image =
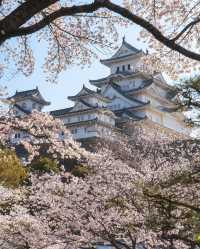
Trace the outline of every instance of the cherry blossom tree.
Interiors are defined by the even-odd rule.
[[[199,244],[199,223],[199,153],[200,145],[199,141],[186,139],[177,141],[177,137],[173,134],[167,137],[165,131],[161,135],[147,132],[149,137],[145,133],[141,134],[140,139],[128,139],[124,137],[113,141],[107,142],[108,148],[98,148],[98,152],[94,153],[86,152],[77,144],[72,146],[70,137],[66,137],[65,157],[74,155],[80,158],[81,152],[85,159],[85,164],[88,169],[82,177],[73,176],[73,172],[62,172],[53,174],[31,175],[30,183],[15,189],[7,189],[1,186],[0,205],[0,238],[1,248],[6,249],[28,248],[33,249],[67,248],[74,249],[85,247],[94,248],[97,243],[108,242],[116,249],[122,248],[133,249],[140,245],[148,249],[158,246],[163,249],[194,248]],[[39,135],[38,139],[41,139],[43,125],[35,122],[31,130],[34,135]],[[45,115],[46,127],[52,127],[53,120]],[[53,141],[58,145],[54,135],[49,135],[50,129],[43,134],[48,134],[48,141]],[[37,123],[37,132],[33,131]],[[22,127],[27,128],[24,123]],[[58,134],[55,127],[55,134]]]
[[[200,59],[199,48],[199,7],[200,5],[198,0],[191,1],[179,0],[154,0],[150,1],[126,0],[114,1],[102,0],[88,1],[44,0],[12,1],[2,0],[0,8],[0,42],[1,54],[4,55],[5,63],[1,67],[3,70],[14,59],[17,69],[28,75],[33,71],[34,65],[34,55],[31,40],[36,37],[39,42],[46,41],[48,45],[48,51],[45,60],[45,70],[49,75],[49,79],[56,80],[57,74],[73,62],[77,62],[81,64],[88,63],[96,53],[94,46],[98,49],[104,47],[113,48],[117,37],[117,33],[118,25],[135,24],[141,26],[141,32],[139,38],[148,43],[149,47],[149,52],[145,59],[154,66],[154,70],[163,71],[174,77],[181,73],[190,71],[198,68]],[[170,63],[174,61],[177,63]]]
[[[40,156],[40,154],[49,155],[51,158],[63,161],[70,159],[71,160],[80,160],[84,159],[86,151],[80,148],[80,145],[74,141],[69,131],[59,119],[55,119],[50,115],[46,113],[42,113],[34,110],[31,114],[23,117],[17,117],[12,113],[8,112],[3,115],[0,121],[0,142],[4,145],[8,147],[14,148],[18,145],[22,145],[28,153],[28,161],[30,162],[36,157]],[[15,140],[14,136],[16,132],[22,132],[22,136],[19,140]]]

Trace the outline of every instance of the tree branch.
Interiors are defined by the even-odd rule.
[[[174,41],[175,41],[179,39],[187,30],[195,25],[200,22],[200,18],[196,18],[195,20],[191,22],[183,28],[181,32],[180,33],[176,35],[177,36],[172,39]]]
[[[61,17],[68,16],[72,16],[77,14],[86,13],[93,13],[99,9],[104,8],[118,14],[123,17],[145,29],[154,36],[154,38],[172,50],[176,51],[183,55],[187,57],[195,60],[200,61],[200,54],[194,52],[185,48],[179,44],[174,42],[190,27],[200,21],[199,19],[194,21],[186,26],[179,34],[177,38],[171,39],[167,37],[157,28],[152,24],[146,20],[141,17],[137,16],[127,9],[119,5],[115,4],[108,0],[96,0],[90,4],[76,5],[69,7],[63,7],[56,11],[43,18],[42,20],[35,24],[27,27],[20,27],[23,25],[31,18],[45,8],[58,1],[59,0],[43,0],[42,2],[38,0],[28,0],[5,18],[0,21],[0,45],[6,40],[12,37],[14,37],[31,34],[43,28],[48,25],[55,20]]]
[[[172,200],[167,197],[163,196],[160,194],[152,194],[148,192],[150,191],[145,191],[144,195],[145,194],[148,197],[153,198],[157,200],[165,201],[172,204],[176,206],[183,207],[187,208],[194,211],[198,213],[200,212],[200,208],[193,206],[189,204],[174,200]]]
[[[91,13],[97,10],[101,7],[101,1],[98,0],[94,2],[95,3],[76,6],[68,7],[63,7],[56,11],[44,17],[42,20],[35,24],[27,27],[17,28],[20,26],[26,23],[26,21],[32,17],[35,14],[39,11],[41,11],[45,8],[41,7],[37,12],[31,11],[28,12],[30,16],[30,18],[26,15],[26,17],[21,16],[21,22],[18,22],[18,25],[14,25],[10,30],[7,28],[1,28],[4,27],[8,23],[7,18],[9,21],[9,17],[10,15],[10,23],[12,23],[16,18],[16,14],[12,13],[0,22],[0,45],[6,40],[12,37],[26,35],[34,33],[48,25],[55,20],[61,17],[66,16],[71,16],[80,13]],[[50,1],[45,1],[48,2],[55,2],[58,0],[48,0]],[[25,12],[26,7],[22,8]]]

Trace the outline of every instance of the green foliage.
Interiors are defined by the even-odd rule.
[[[16,155],[15,152],[11,151],[12,150],[4,149],[0,148],[0,184],[1,184],[7,187],[16,187],[20,185],[27,177],[27,173],[25,169]]]
[[[200,234],[197,234],[195,237],[195,241],[198,247],[199,245],[200,247]]]
[[[191,78],[183,80],[177,87],[179,94],[179,103],[182,108],[182,110],[187,111],[191,114],[186,120],[186,121],[189,126],[193,126],[195,125],[199,126],[200,124],[200,76],[198,75]]]
[[[77,165],[75,166],[74,166],[71,172],[74,176],[78,177],[82,177],[83,179],[87,174],[88,176],[89,170],[89,168],[87,166],[83,165]]]
[[[51,159],[47,157],[41,157],[35,160],[29,165],[30,171],[34,172],[43,173],[50,173],[55,172],[55,173],[59,172],[59,166],[56,161]]]

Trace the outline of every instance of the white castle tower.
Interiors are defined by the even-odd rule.
[[[43,107],[47,105],[50,105],[50,102],[46,101],[42,96],[38,88],[33,89],[25,91],[16,92],[13,96],[12,96],[7,99],[10,101],[10,110],[13,111],[16,116],[22,118],[30,114],[33,110],[42,111]],[[19,142],[22,139],[29,137],[26,132],[18,130],[16,130],[12,135],[10,139],[11,143],[15,144]]]
[[[110,99],[104,96],[99,92],[92,91],[83,85],[83,87],[79,93],[74,96],[70,96],[67,98],[75,102],[74,106],[70,108],[63,109],[50,112],[50,114],[57,118],[60,118],[72,133],[75,139],[83,139],[93,137],[99,137],[111,135],[112,132],[115,127],[115,119],[116,117],[114,113],[107,108],[108,103],[110,103]]]
[[[101,63],[110,68],[110,73],[107,77],[89,81],[93,86],[97,87],[97,91],[93,91],[83,86],[82,90],[76,95],[68,98],[76,102],[74,107],[61,110],[52,111],[51,114],[57,118],[61,118],[77,139],[100,136],[106,136],[119,127],[121,123],[132,120],[137,121],[144,119],[149,119],[160,125],[181,133],[187,133],[188,130],[184,121],[185,117],[181,112],[177,112],[177,105],[175,102],[175,89],[165,81],[161,73],[156,73],[152,75],[145,73],[142,69],[144,65],[141,64],[141,58],[146,55],[142,51],[137,49],[129,44],[123,39],[122,45],[118,50],[111,58],[101,61]]]
[[[18,116],[23,116],[31,113],[34,109],[38,111],[42,111],[43,107],[51,104],[49,103],[51,102],[46,101],[42,96],[38,88],[37,86],[35,89],[33,89],[25,91],[19,91],[21,92],[16,91],[16,93],[12,96],[7,99],[10,101],[10,109],[13,110],[17,117]]]

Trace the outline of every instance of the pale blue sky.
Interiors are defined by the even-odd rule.
[[[26,77],[22,75],[18,74],[11,78],[7,78],[1,79],[0,84],[7,85],[9,95],[13,94],[16,90],[20,91],[35,88],[37,85],[45,99],[51,102],[51,105],[45,108],[46,111],[57,109],[64,108],[71,106],[73,104],[66,97],[76,94],[81,88],[84,83],[87,86],[92,88],[89,83],[89,80],[93,79],[97,79],[106,76],[109,72],[108,68],[102,65],[99,61],[99,59],[104,58],[109,58],[113,53],[108,54],[105,56],[100,53],[98,60],[94,60],[92,64],[83,68],[76,66],[71,67],[61,74],[58,80],[58,83],[56,84],[46,82],[45,75],[42,70],[42,60],[45,55],[45,51],[38,43],[35,47],[35,54],[37,62],[36,67],[34,73],[30,77]],[[142,42],[137,41],[137,36],[139,29],[136,25],[132,25],[132,26],[120,32],[120,37],[118,45],[120,45],[123,36],[125,35],[127,41],[134,46],[139,49],[146,49],[146,45],[141,43]]]

